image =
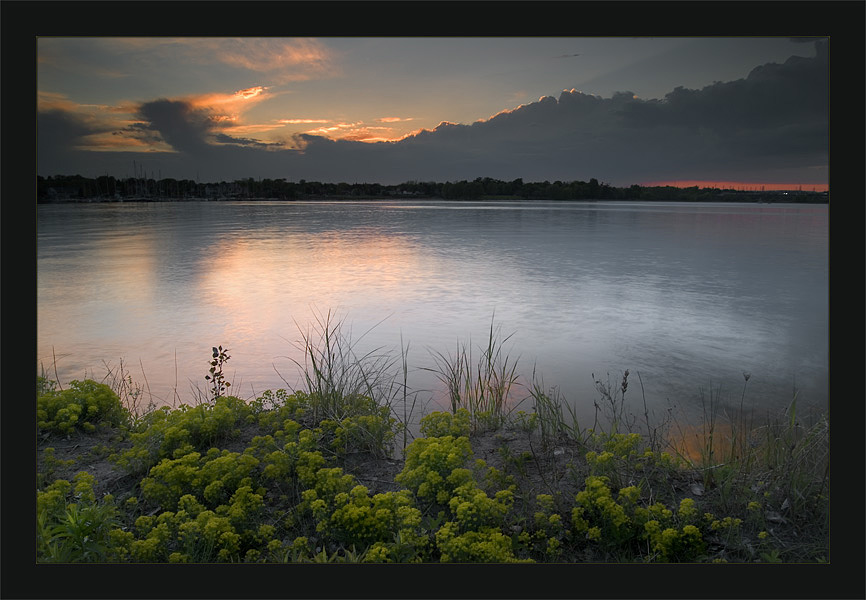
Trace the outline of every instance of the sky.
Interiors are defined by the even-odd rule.
[[[592,178],[613,185],[740,185],[827,190],[828,179],[829,46],[826,39],[773,37],[690,38],[686,37],[356,37],[290,38],[44,37],[37,39],[37,174],[130,177],[143,170],[148,177],[224,181],[250,177],[331,182],[396,184],[408,181],[454,181],[488,177],[509,181],[587,181]]]

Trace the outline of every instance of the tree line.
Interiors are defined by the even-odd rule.
[[[107,175],[91,178],[74,175],[37,176],[37,202],[120,201],[239,200],[284,200],[346,198],[420,198],[466,200],[496,199],[545,200],[636,200],[659,201],[748,201],[823,202],[828,200],[828,193],[793,190],[786,194],[774,191],[736,190],[713,188],[632,185],[627,187],[615,187],[592,178],[588,181],[524,182],[522,178],[506,181],[486,177],[452,182],[412,181],[394,185],[371,183],[336,183],[300,180],[295,182],[284,179],[256,179],[252,178],[206,183],[188,179],[118,178]]]

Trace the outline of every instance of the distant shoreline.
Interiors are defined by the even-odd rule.
[[[778,193],[769,198],[769,194],[756,197],[746,192],[738,192],[700,199],[688,198],[601,198],[597,199],[587,198],[564,199],[544,198],[527,198],[512,196],[505,196],[466,198],[447,198],[432,196],[316,196],[285,198],[255,197],[186,197],[182,198],[162,197],[117,198],[105,197],[37,199],[37,204],[152,203],[227,202],[358,202],[376,201],[395,202],[430,201],[455,202],[494,202],[503,201],[526,202],[596,202],[600,203],[621,202],[660,203],[664,202],[779,204],[829,204],[829,195],[815,192],[795,194]]]
[[[38,200],[36,204],[172,204],[196,202],[283,202],[287,203],[300,202],[412,202],[421,200],[426,201],[453,202],[596,202],[600,203],[617,202],[636,202],[648,204],[655,204],[666,202],[705,204],[717,203],[766,204],[829,204],[829,198],[784,197],[770,201],[759,199],[731,197],[702,200],[682,199],[677,198],[644,200],[639,198],[617,199],[572,199],[560,200],[537,198],[443,198],[429,197],[397,198],[384,196],[370,197],[318,196],[309,198],[101,198],[77,198],[58,200]]]
[[[119,179],[109,176],[92,177],[58,175],[50,177],[37,176],[37,203],[225,201],[287,201],[432,200],[455,201],[613,201],[684,202],[829,203],[829,192],[795,190],[735,189],[632,185],[628,187],[615,187],[593,178],[588,181],[525,182],[519,178],[512,181],[496,180],[488,177],[454,182],[411,181],[393,185],[373,183],[329,183],[301,180],[294,182],[283,179],[252,179],[204,183],[191,180],[132,178]]]

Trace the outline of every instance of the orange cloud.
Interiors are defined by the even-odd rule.
[[[277,123],[284,124],[319,124],[328,123],[330,120],[320,119],[280,119]]]
[[[415,119],[412,118],[388,117],[384,117],[375,120],[378,122],[385,123],[400,122],[411,121]]]
[[[245,124],[238,124],[224,128],[223,131],[227,134],[235,136],[247,136],[265,133],[283,128],[281,124],[267,123],[247,123]]]
[[[236,91],[234,95],[247,99],[255,97],[259,95],[266,89],[262,86],[256,86],[254,87],[248,88]]]
[[[267,131],[278,128],[276,124],[250,124],[242,122],[242,115],[257,104],[272,97],[267,91],[269,87],[263,86],[254,86],[229,93],[213,93],[187,96],[176,99],[187,104],[194,110],[204,113],[212,125],[224,131],[230,131],[236,134],[246,134]]]
[[[384,136],[379,134],[377,130],[392,131],[391,128],[383,127],[362,127],[350,130],[339,136],[336,139],[352,141],[369,142],[367,143],[377,142],[392,141],[392,136]]]
[[[257,86],[228,93],[214,93],[189,96],[180,99],[187,102],[194,108],[215,110],[220,109],[238,112],[244,111],[250,108],[254,105],[270,97],[266,92],[268,88],[263,86]]]
[[[280,83],[305,80],[330,75],[338,70],[331,51],[326,45],[314,38],[214,38],[210,37],[168,38],[106,38],[103,43],[111,50],[122,52],[145,52],[152,56],[159,56],[176,62],[198,64],[211,64],[216,62],[269,75],[275,81]]]
[[[161,140],[157,141],[150,139],[141,139],[136,137],[116,135],[113,131],[112,133],[104,133],[87,136],[87,145],[78,149],[93,151],[108,151],[163,152],[174,153],[177,151],[173,147]]]
[[[80,105],[72,101],[64,94],[49,92],[39,91],[37,95],[37,106],[39,111],[51,110],[55,109],[71,111],[77,111]]]
[[[393,134],[393,128],[389,127],[365,125],[362,121],[355,123],[338,123],[329,127],[322,127],[304,132],[310,135],[316,135],[335,140],[341,140],[367,142],[395,141],[398,137]]]
[[[307,131],[305,133],[313,135],[323,135],[337,131],[351,129],[361,125],[361,123],[349,123],[341,122],[329,127],[322,127]]]
[[[260,72],[285,71],[302,67],[303,71],[293,73],[295,78],[303,79],[309,76],[310,72],[325,71],[330,66],[331,58],[329,50],[317,40],[308,38],[294,39],[248,38],[241,39],[233,38],[219,41],[213,48],[217,59],[224,63]]]

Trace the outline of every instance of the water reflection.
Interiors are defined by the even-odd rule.
[[[584,420],[591,419],[596,392],[590,374],[641,372],[650,405],[660,410],[669,402],[697,408],[700,386],[720,384],[736,388],[745,369],[754,373],[749,387],[756,401],[783,406],[795,386],[812,402],[827,402],[827,207],[801,206],[516,202],[455,204],[446,202],[272,203],[263,202],[156,205],[39,206],[38,253],[38,359],[50,364],[52,346],[65,356],[58,369],[65,381],[120,357],[144,367],[153,393],[169,398],[174,387],[203,386],[211,345],[232,349],[228,372],[242,396],[299,382],[291,358],[300,358],[293,346],[318,310],[345,316],[361,351],[382,347],[399,354],[401,337],[409,345],[414,387],[431,391],[436,385],[430,352],[454,350],[458,342],[484,346],[492,314],[506,335],[514,333],[505,349],[528,377],[534,366],[576,406]]]

